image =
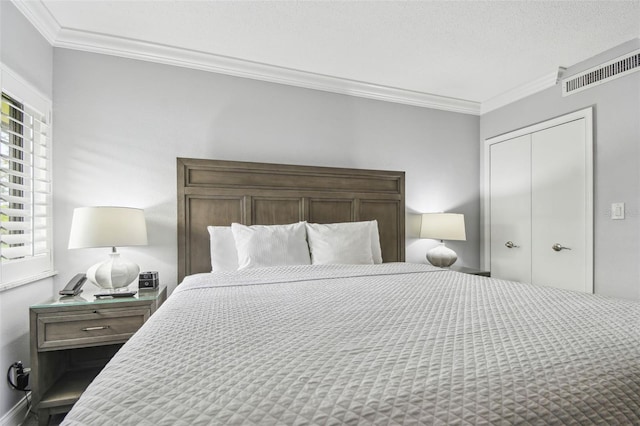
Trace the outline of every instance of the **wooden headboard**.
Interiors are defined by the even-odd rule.
[[[405,261],[405,221],[404,172],[318,167],[178,158],[177,164],[178,220],[178,283],[187,275],[211,271],[209,234],[206,228],[210,225],[225,226],[235,222],[247,225],[260,224],[283,224],[301,221],[324,223],[378,220],[383,259],[386,262]]]

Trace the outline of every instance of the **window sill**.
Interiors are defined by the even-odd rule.
[[[58,274],[58,272],[54,270],[55,271],[49,271],[33,276],[23,279],[6,283],[0,284],[0,293],[14,288],[48,278],[54,276]]]

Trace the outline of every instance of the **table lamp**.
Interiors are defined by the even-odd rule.
[[[428,213],[422,215],[420,238],[438,239],[441,241],[439,245],[428,251],[426,256],[428,261],[433,265],[439,267],[448,267],[454,264],[457,259],[457,254],[451,249],[445,246],[444,240],[451,240],[466,241],[464,214],[446,213]]]
[[[107,247],[113,248],[109,259],[91,266],[87,272],[87,278],[101,288],[114,291],[123,290],[137,278],[140,270],[138,265],[122,258],[116,250],[116,246],[132,246],[147,245],[147,239],[146,224],[143,210],[134,208],[120,207],[83,207],[74,209],[68,249]]]

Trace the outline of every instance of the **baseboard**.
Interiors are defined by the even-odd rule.
[[[27,415],[29,405],[27,401],[27,396],[24,396],[17,404],[2,417],[0,419],[0,426],[20,426],[25,419]],[[31,393],[28,394],[29,398],[31,398]]]

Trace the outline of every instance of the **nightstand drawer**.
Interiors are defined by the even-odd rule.
[[[38,328],[37,326],[38,351],[45,350],[71,348],[124,342],[136,332],[148,318],[151,312],[147,306],[138,308],[110,309],[99,309],[87,311],[41,314],[37,316]]]

